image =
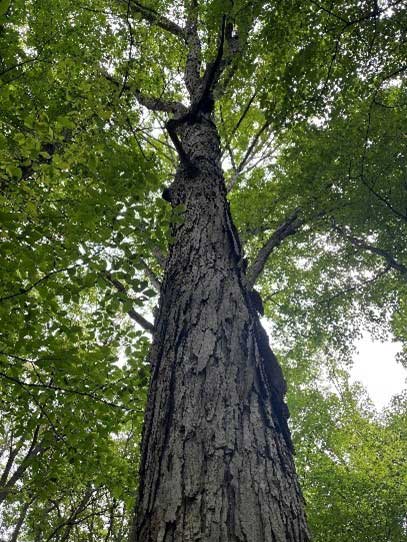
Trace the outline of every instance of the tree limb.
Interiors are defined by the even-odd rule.
[[[162,252],[160,248],[156,247],[155,246],[152,250],[152,254],[155,259],[162,268],[163,269],[165,269],[168,256],[167,254]]]
[[[275,231],[269,239],[263,246],[258,253],[253,263],[248,270],[246,274],[247,281],[250,287],[252,288],[263,271],[268,258],[274,249],[279,246],[284,239],[289,236],[294,234],[299,230],[303,223],[303,220],[298,217],[300,209],[296,209]]]
[[[185,29],[185,33],[188,50],[184,78],[186,86],[192,99],[196,92],[201,80],[200,73],[202,61],[201,48],[201,42],[198,33],[198,4],[197,0],[191,0],[188,2],[187,13],[187,21]]]
[[[226,142],[226,147],[227,149],[231,142],[233,137],[239,128],[244,119],[248,113],[253,102],[256,97],[257,93],[257,89],[250,98],[248,102],[244,108],[240,116],[238,121],[232,130]],[[221,154],[223,155],[224,150]]]
[[[322,299],[316,302],[317,305],[330,305],[332,301],[338,298],[346,295],[352,292],[362,290],[368,286],[376,281],[387,273],[388,273],[391,268],[391,265],[387,265],[375,275],[371,278],[352,285],[331,295],[328,299]]]
[[[11,439],[9,452],[9,456],[0,480],[0,488],[4,487],[8,479],[9,474],[14,463],[15,458],[22,447],[24,442],[22,438],[17,445],[13,449],[13,443]]]
[[[159,98],[152,97],[144,95],[137,89],[135,89],[135,95],[139,103],[145,107],[152,111],[162,111],[168,113],[178,114],[184,112],[187,110],[184,105],[180,102],[174,101],[166,101]]]
[[[235,60],[242,51],[243,47],[240,37],[237,33],[233,33],[233,23],[229,21],[226,26],[225,35],[226,42],[228,46],[226,52],[223,56],[219,74],[214,91],[216,99],[219,99],[225,92],[237,68],[237,64]],[[226,77],[220,82],[220,76],[230,65],[232,67]]]
[[[207,65],[204,76],[200,79],[200,83],[193,95],[191,107],[183,114],[169,120],[166,124],[166,128],[171,139],[186,170],[193,176],[196,172],[196,168],[185,151],[179,138],[177,132],[178,127],[188,122],[194,122],[201,113],[209,113],[213,112],[214,102],[212,94],[214,84],[216,83],[221,72],[221,67],[224,48],[225,35],[226,15],[223,15],[221,25],[218,49],[215,59]]]
[[[16,524],[11,536],[10,541],[11,542],[17,542],[21,529],[23,525],[29,508],[34,501],[36,497],[35,497],[30,500],[25,502],[21,510]]]
[[[6,499],[9,492],[14,486],[22,477],[28,468],[30,463],[29,463],[31,458],[34,457],[44,449],[41,443],[37,444],[40,427],[41,426],[37,425],[34,431],[33,437],[31,441],[30,446],[28,450],[23,459],[18,467],[12,475],[0,489],[0,504]]]
[[[369,252],[377,255],[383,258],[387,263],[390,267],[399,272],[407,279],[407,266],[397,261],[391,253],[383,249],[377,247],[368,243],[362,239],[356,237],[347,232],[344,228],[334,225],[334,230],[338,232],[341,236],[348,240],[354,247],[360,248]]]
[[[154,333],[154,325],[152,324],[141,315],[132,308],[126,312],[130,317],[146,331],[150,333]],[[131,301],[131,299],[128,295],[127,289],[122,282],[112,276],[110,272],[106,272],[102,274],[119,292],[123,294]]]
[[[76,263],[59,269],[54,269],[49,272],[45,274],[40,278],[28,286],[24,288],[25,287],[20,287],[19,291],[13,293],[2,297],[0,297],[0,302],[2,302],[24,295],[28,293],[32,290],[36,288],[42,283],[57,274],[69,271],[77,268],[87,264],[89,260],[100,253],[102,249],[98,249],[98,250],[87,258],[82,260],[80,263]]]
[[[133,92],[138,102],[143,106],[152,111],[162,111],[167,113],[178,114],[186,113],[187,109],[181,102],[166,100],[145,95],[131,84],[127,82],[121,82],[105,70],[100,72],[104,78],[116,86],[120,91],[125,90]]]
[[[87,392],[70,388],[66,388],[58,386],[51,384],[42,384],[23,381],[17,378],[10,376],[3,372],[0,372],[0,377],[1,377],[20,386],[24,388],[41,389],[47,389],[60,392],[65,393],[86,397],[106,405],[110,407],[127,411],[138,411],[138,409],[131,409],[113,402],[105,399],[91,392]],[[62,437],[57,434],[60,439]],[[46,418],[50,421],[48,417]]]
[[[135,0],[119,0],[123,4],[130,4],[132,12],[139,14],[141,18],[154,25],[176,36],[180,37],[185,40],[185,30],[180,26],[165,16],[162,15],[155,10],[146,6]]]
[[[73,526],[76,519],[86,508],[95,490],[88,488],[84,494],[81,500],[78,504],[76,508],[72,509],[68,518],[64,519],[52,532],[47,539],[46,542],[49,542],[62,528],[66,526]]]
[[[240,162],[235,170],[231,180],[227,187],[228,194],[233,188],[242,172],[244,167],[250,159],[255,150],[260,138],[264,132],[268,129],[271,123],[271,119],[267,119],[262,125],[254,136],[244,156]]]
[[[161,284],[159,280],[153,271],[149,266],[142,258],[138,258],[148,278],[155,289],[159,292],[161,288]]]
[[[25,288],[21,287],[19,291],[5,296],[0,298],[0,302],[15,298],[28,293],[35,288],[40,284],[46,280],[50,278],[56,274],[64,272],[75,268],[81,264],[75,264],[72,266],[68,266],[63,268],[55,269],[44,275],[39,279],[27,287]]]
[[[223,15],[221,24],[217,54],[214,60],[208,64],[203,77],[199,93],[191,108],[191,111],[195,109],[195,112],[199,110],[204,102],[211,98],[212,101],[212,93],[214,85],[216,84],[223,70],[223,65],[222,60],[224,53],[224,47],[226,31],[226,15]]]

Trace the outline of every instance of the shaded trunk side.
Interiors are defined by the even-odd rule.
[[[283,400],[285,385],[280,368],[270,348],[245,281],[242,257],[237,233],[231,220],[220,162],[219,141],[215,127],[209,119],[202,116],[197,121],[182,128],[181,144],[197,168],[192,174],[180,165],[173,184],[166,195],[173,206],[184,204],[183,223],[174,226],[174,240],[167,263],[151,352],[152,377],[145,419],[137,512],[132,540],[139,542],[178,542],[185,541],[300,542],[308,540],[301,496],[291,455],[291,442],[287,425],[288,412]]]

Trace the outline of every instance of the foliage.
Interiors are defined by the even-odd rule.
[[[387,541],[401,542],[407,539],[405,524],[405,504],[407,493],[405,460],[406,450],[406,396],[393,397],[392,405],[379,415],[375,412],[361,387],[355,384],[350,386],[346,372],[331,374],[331,378],[335,385],[334,389],[328,389],[323,385],[318,386],[315,380],[307,386],[300,380],[300,386],[293,384],[289,399],[293,423],[293,436],[297,453],[296,464],[307,505],[309,526],[316,542]],[[296,370],[288,370],[294,384]]]

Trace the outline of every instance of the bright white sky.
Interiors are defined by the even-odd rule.
[[[406,388],[407,371],[401,364],[396,362],[395,357],[400,350],[400,344],[392,342],[380,342],[372,341],[368,334],[362,339],[357,341],[356,345],[359,352],[355,355],[353,368],[350,372],[352,381],[357,380],[361,382],[367,390],[368,394],[378,410],[380,410],[389,404],[391,397]]]

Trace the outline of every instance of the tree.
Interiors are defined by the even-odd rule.
[[[405,454],[406,408],[405,394],[393,398],[391,405],[378,415],[360,385],[350,384],[348,374],[333,365],[330,381],[335,384],[328,387],[326,379],[321,382],[313,375],[299,378],[300,368],[287,368],[286,374],[291,383],[288,401],[292,418],[292,429],[296,452],[296,467],[307,504],[307,519],[315,542],[380,541],[407,541],[404,504],[407,492],[404,461]]]
[[[56,480],[69,479],[75,463],[79,489],[71,503],[68,495],[58,495],[54,525],[44,525],[33,537],[73,536],[72,523],[80,520],[83,502],[94,502],[86,480],[99,492],[107,476],[91,472],[102,454],[110,465],[107,442],[132,424],[138,426],[146,385],[144,334],[116,321],[122,311],[154,337],[149,359],[152,368],[141,464],[142,478],[134,534],[140,538],[198,536],[200,530],[212,538],[307,539],[300,497],[293,470],[282,374],[258,320],[262,302],[252,286],[261,286],[267,312],[290,351],[284,353],[289,360],[304,349],[310,359],[321,353],[348,356],[361,312],[380,331],[385,318],[400,338],[405,339],[405,212],[403,206],[403,102],[405,98],[401,3],[375,5],[346,2],[333,9],[319,3],[188,3],[116,1],[22,3],[1,2],[2,78],[2,210],[4,267],[0,309],[4,323],[1,349],[8,456],[15,470],[6,472],[7,500],[24,484],[28,495],[19,502],[22,519],[33,509],[30,471],[38,472],[30,442],[41,443],[38,454],[55,458]],[[160,289],[160,303],[154,327],[140,310]],[[118,368],[116,359],[124,351],[130,365]],[[395,153],[389,154],[386,142],[394,137]],[[77,536],[97,531],[94,523]],[[90,441],[94,452],[84,460]],[[240,236],[250,263],[247,269]],[[178,160],[174,181],[168,181]],[[224,176],[232,211],[228,207]]]

